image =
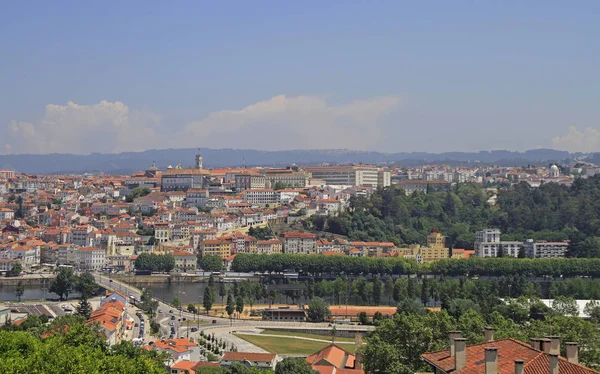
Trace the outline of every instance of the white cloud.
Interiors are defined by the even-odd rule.
[[[376,149],[387,134],[381,128],[382,118],[399,104],[400,98],[393,96],[354,101],[343,105],[329,105],[324,97],[310,96],[292,97],[281,95],[265,101],[261,101],[238,110],[224,110],[211,113],[206,118],[188,123],[180,132],[165,128],[160,131],[160,117],[154,113],[131,110],[125,103],[103,101],[93,105],[81,105],[71,102],[64,105],[47,105],[43,118],[38,121],[11,121],[4,132],[0,132],[0,153],[66,153],[87,154],[95,152],[107,153],[172,147],[251,148],[264,150],[334,148],[345,148],[361,150]]]
[[[157,145],[157,137],[154,128],[160,120],[158,116],[149,112],[132,111],[122,102],[103,101],[93,105],[81,105],[71,102],[64,105],[47,104],[44,116],[41,120],[32,122],[18,121],[11,121],[0,144],[0,149],[6,153],[71,153],[86,154],[96,152],[115,152],[143,150]]]
[[[171,146],[189,147],[200,146],[219,148],[251,148],[267,150],[331,148],[376,149],[378,141],[383,135],[378,125],[381,118],[399,104],[400,98],[393,96],[354,101],[348,104],[331,107],[323,97],[309,96],[292,97],[281,95],[248,106],[239,110],[225,110],[211,113],[204,119],[187,124],[182,133],[174,138]]]
[[[555,136],[552,141],[554,149],[564,150],[572,152],[600,152],[600,131],[590,127],[586,128],[582,131],[580,131],[574,126],[570,126],[567,134],[563,136]]]

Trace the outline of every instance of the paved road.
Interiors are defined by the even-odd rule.
[[[169,305],[159,301],[158,309],[162,312],[157,314],[157,321],[160,325],[161,332],[161,336],[169,337],[171,329],[170,323],[174,322],[176,330],[176,337],[188,337],[198,339],[200,332],[190,332],[193,325],[188,327],[182,323],[184,317],[188,320],[193,320],[198,317],[208,322],[216,321],[216,323],[200,324],[199,329],[209,334],[214,332],[215,336],[226,341],[229,346],[233,343],[240,352],[253,352],[264,353],[264,350],[244,340],[233,335],[233,331],[251,331],[255,329],[267,329],[275,327],[284,327],[288,329],[328,329],[332,326],[328,323],[294,322],[262,321],[258,320],[230,320],[227,318],[200,316],[184,311],[179,311]],[[120,292],[124,294],[128,297],[133,296],[139,299],[141,296],[141,291],[135,287],[115,280],[111,281],[108,277],[100,275],[96,275],[96,279],[99,284],[108,289],[112,289]],[[361,331],[367,329],[372,329],[374,326],[363,326],[345,325],[343,326],[338,326],[338,330],[344,329]],[[149,321],[147,322],[146,332],[150,332]],[[154,338],[148,336],[145,340],[146,342],[150,341]],[[175,316],[175,320],[171,320],[171,316]]]

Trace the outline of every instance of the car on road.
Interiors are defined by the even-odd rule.
[[[186,321],[186,317],[183,317],[182,320],[185,321]]]
[[[194,327],[192,329],[191,327],[191,332],[197,332],[198,330],[198,328]]]
[[[175,323],[174,322],[170,322],[169,326],[170,325],[171,326],[175,326]]]
[[[158,313],[161,313],[162,315],[162,310],[160,309],[158,309]]]
[[[172,314],[173,312],[173,310],[169,310],[169,313]]]
[[[218,321],[213,319],[212,322],[214,324],[218,323],[216,322]]]
[[[176,319],[175,316],[171,316],[171,320],[175,320]]]
[[[114,281],[111,279],[109,279],[109,283],[112,283]]]

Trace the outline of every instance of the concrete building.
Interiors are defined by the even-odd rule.
[[[154,224],[154,233],[155,241],[159,243],[164,243],[170,240],[171,230],[169,223],[165,222],[158,222]]]
[[[181,251],[177,251],[173,253],[175,260],[175,270],[182,272],[195,272],[197,267],[197,258],[195,254],[183,250]]]
[[[161,191],[186,191],[190,189],[203,189],[205,184],[205,179],[210,175],[210,171],[203,169],[193,169],[173,168],[164,172],[161,177]]]
[[[509,257],[518,257],[520,252],[523,247],[523,243],[518,241],[500,241],[500,230],[496,229],[488,229],[476,232],[474,247],[476,257],[498,257],[502,251],[502,256]]]
[[[380,169],[374,166],[366,165],[361,165],[357,166],[331,166],[305,167],[304,170],[311,173],[313,179],[323,180],[329,185],[363,186],[380,187],[384,187],[389,186],[391,176],[389,172],[382,171],[380,175]]]
[[[105,251],[101,249],[89,247],[80,247],[75,252],[76,260],[76,264],[78,268],[84,270],[97,271],[101,269],[105,266]]]
[[[235,174],[235,187],[237,191],[240,191],[250,189],[263,189],[267,187],[267,181],[264,175],[257,174],[251,173],[244,173],[240,174]]]
[[[531,240],[533,239],[529,239],[523,243],[524,248],[527,257],[534,258],[565,258],[568,251],[570,241],[557,242],[537,241]]]
[[[316,247],[317,235],[312,233],[294,232],[285,232],[280,235],[283,245],[284,253],[303,254],[316,254]]]
[[[250,204],[258,206],[262,206],[275,204],[279,202],[279,196],[277,192],[271,189],[263,188],[261,189],[251,189],[243,191],[243,197],[244,201]]]
[[[396,186],[403,188],[407,196],[418,190],[423,193],[426,193],[430,191],[447,191],[450,187],[450,182],[438,180],[404,180],[397,183]]]

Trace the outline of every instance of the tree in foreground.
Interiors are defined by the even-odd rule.
[[[313,370],[310,364],[304,358],[294,357],[289,357],[284,359],[276,365],[275,374],[315,374],[319,372],[314,370]]]
[[[178,296],[176,294],[173,299],[172,305],[176,308],[182,307],[181,306],[181,302]]]
[[[308,303],[308,310],[307,314],[310,321],[317,322],[323,322],[327,318],[331,316],[331,313],[329,309],[329,304],[323,299],[319,297],[315,297]]]
[[[235,308],[238,314],[238,320],[244,309],[244,300],[242,296],[241,295],[237,295],[235,303],[236,303]]]

